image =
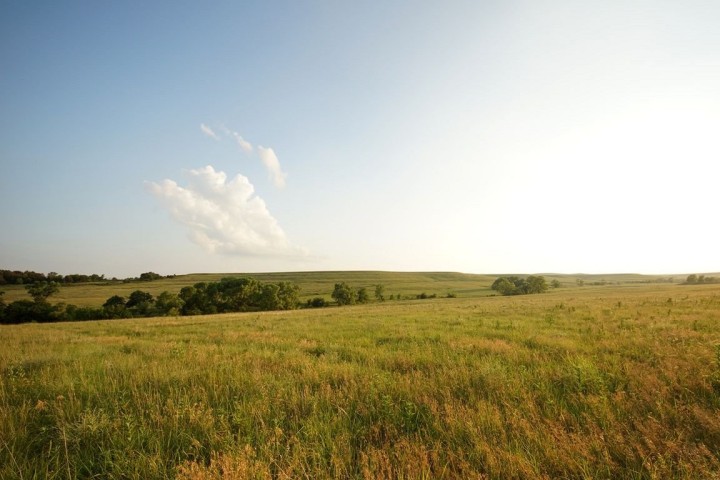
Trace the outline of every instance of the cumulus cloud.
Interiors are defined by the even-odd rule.
[[[285,181],[287,174],[282,171],[278,158],[272,148],[265,148],[261,146],[258,146],[258,153],[262,162],[266,169],[274,185],[278,188],[284,188],[286,183]]]
[[[215,140],[219,140],[220,139],[216,133],[208,126],[203,123],[200,124],[200,129],[202,133],[211,138]]]
[[[174,218],[189,228],[191,239],[210,252],[251,256],[305,256],[305,251],[298,247],[291,245],[275,218],[271,215],[262,199],[255,194],[253,186],[245,176],[239,174],[229,181],[224,172],[215,170],[212,166],[187,171],[188,185],[184,188],[169,178],[159,183],[147,182],[148,190],[164,204]]]

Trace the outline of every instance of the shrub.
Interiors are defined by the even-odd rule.
[[[325,299],[321,297],[315,297],[307,300],[306,305],[307,307],[312,308],[321,308],[327,306],[327,303]]]

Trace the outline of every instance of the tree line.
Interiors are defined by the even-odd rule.
[[[250,277],[226,277],[217,282],[201,282],[183,288],[176,294],[165,291],[156,296],[146,291],[136,290],[129,294],[127,298],[117,295],[110,296],[101,307],[83,307],[65,303],[50,304],[49,298],[59,291],[60,282],[37,282],[24,286],[33,300],[18,300],[7,305],[4,301],[0,290],[0,324],[14,324],[30,322],[44,323],[49,322],[96,320],[166,316],[182,316],[257,311],[284,310],[327,307],[331,304],[323,297],[314,297],[301,304],[299,298],[300,287],[293,282],[264,283]],[[372,301],[382,302],[386,300],[385,285],[379,284],[369,287],[356,288],[344,282],[335,284],[331,297],[338,306],[368,303]],[[414,296],[390,295],[389,300],[438,298],[436,294],[423,293]],[[447,293],[446,298],[456,298],[455,293]]]
[[[543,276],[530,275],[529,277],[523,278],[516,276],[505,276],[497,278],[491,286],[491,289],[496,291],[502,295],[515,295],[544,293],[549,289],[546,280]],[[559,281],[558,284],[553,286],[559,286]]]
[[[53,282],[66,284],[75,283],[97,282],[106,280],[104,275],[90,274],[92,275],[77,274],[61,275],[55,272],[51,272],[47,274],[30,271],[22,271],[0,270],[0,284],[17,285],[25,285],[46,282]]]
[[[96,274],[74,274],[62,275],[55,272],[50,272],[47,274],[31,271],[24,271],[0,269],[0,285],[26,285],[38,283],[53,282],[61,284],[88,283],[92,282],[115,281],[113,282],[148,281],[157,280],[163,278],[171,278],[175,275],[169,275],[165,277],[154,272],[147,272],[143,273],[138,277],[131,277],[120,280],[114,277],[111,279],[106,279],[104,274],[100,275]]]
[[[362,304],[368,303],[372,301],[368,287],[361,287],[356,289],[345,282],[335,283],[334,289],[331,296],[339,306],[345,305]],[[416,295],[404,295],[399,294],[395,295],[391,294],[387,299],[391,300],[432,299],[437,298],[437,294],[428,294],[423,292]],[[374,301],[383,302],[386,300],[385,287],[381,284],[372,285]],[[446,294],[445,298],[457,298],[455,293],[450,292]],[[314,301],[322,300],[319,296]]]
[[[694,274],[690,274],[686,279],[685,284],[695,285],[698,284],[711,284],[720,283],[720,278],[709,276]]]
[[[366,287],[362,287],[357,290],[345,282],[341,282],[335,284],[331,297],[335,300],[338,305],[347,305],[368,303],[370,300],[370,295]],[[384,286],[380,284],[375,286],[374,293],[375,299],[379,301],[384,301]]]
[[[148,292],[136,289],[126,298],[119,295],[114,295],[106,300],[102,307],[80,307],[75,305],[62,303],[51,305],[47,299],[59,291],[59,284],[55,282],[38,282],[25,287],[34,300],[18,300],[6,305],[0,291],[0,324],[14,324],[32,322],[80,321],[109,319],[211,314],[220,313],[296,309],[299,305],[299,286],[291,282],[263,283],[253,278],[243,277],[226,277],[217,282],[199,282],[192,286],[183,287],[176,295],[165,290],[156,297]]]

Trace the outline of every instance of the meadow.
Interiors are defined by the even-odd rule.
[[[59,292],[50,299],[52,303],[62,302],[83,307],[100,307],[110,296],[119,295],[127,298],[132,291],[139,290],[146,291],[156,296],[165,291],[177,294],[181,288],[201,282],[216,282],[227,276],[253,277],[261,282],[277,283],[282,282],[296,283],[300,288],[300,296],[303,301],[318,296],[331,300],[330,295],[336,282],[344,281],[356,288],[365,287],[371,292],[378,283],[386,286],[386,296],[398,296],[412,298],[424,292],[429,295],[446,296],[449,292],[461,297],[475,297],[496,294],[489,288],[498,275],[470,274],[451,272],[324,271],[316,272],[296,272],[224,274],[207,273],[180,275],[153,281],[140,281],[118,282],[106,281],[90,283],[62,284]],[[579,281],[589,287],[600,284],[636,286],[651,283],[681,283],[686,277],[680,275],[672,277],[631,274],[590,275],[586,274],[569,275],[545,274],[547,281],[557,280],[563,287],[575,287]],[[0,285],[6,302],[31,299],[24,285]]]
[[[344,281],[355,287],[365,287],[372,291],[378,283],[386,286],[388,295],[397,295],[414,297],[423,292],[442,296],[452,292],[460,296],[488,295],[492,293],[490,286],[496,276],[468,274],[449,272],[397,272],[365,271],[343,272],[324,271],[320,272],[257,273],[245,274],[194,274],[180,275],[153,281],[105,282],[69,284],[61,285],[59,293],[50,298],[52,302],[63,302],[83,306],[100,307],[110,296],[117,295],[128,297],[131,292],[138,290],[146,291],[156,296],[165,290],[177,294],[181,288],[201,282],[216,282],[225,277],[233,276],[252,277],[259,281],[272,283],[285,282],[295,283],[301,288],[300,295],[303,300],[319,296],[330,300],[330,295],[336,282]],[[23,285],[0,285],[0,289],[5,291],[6,302],[30,298]],[[575,285],[575,280],[567,279],[568,285]],[[637,278],[648,279],[653,277],[636,276]]]
[[[452,298],[377,303],[366,305],[294,311],[3,326],[0,332],[0,478],[212,479],[375,478],[612,479],[720,478],[720,286],[632,284],[557,289],[545,294],[510,297],[481,296],[489,281],[478,281]],[[395,286],[387,281],[387,295],[399,291],[433,293],[427,280]],[[304,294],[315,295],[314,288],[305,286]],[[315,289],[329,292],[319,280]],[[435,286],[439,294],[451,285]]]

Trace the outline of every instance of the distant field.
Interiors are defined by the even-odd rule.
[[[285,478],[349,478],[353,479],[432,478],[552,479],[556,478],[655,479],[706,479],[720,476],[720,286],[685,286],[664,284],[571,288],[533,296],[444,298],[299,311],[50,324],[0,325],[0,478],[256,479]],[[416,292],[481,291],[492,277],[463,279],[438,273],[443,284],[432,290],[428,274],[399,274],[394,283],[384,273],[351,273],[357,286],[383,278],[389,292]],[[326,290],[336,277],[328,272],[324,278],[310,273],[302,283],[306,296]]]
[[[494,294],[490,286],[498,275],[480,275],[446,272],[388,272],[368,271],[344,272],[303,272],[244,274],[198,274],[180,275],[173,278],[146,282],[82,284],[63,285],[58,293],[50,299],[52,303],[63,302],[80,306],[101,306],[110,296],[119,295],[126,297],[133,291],[138,289],[149,292],[155,296],[165,290],[176,293],[183,287],[204,281],[217,281],[226,276],[250,276],[266,282],[290,281],[299,284],[303,300],[317,296],[325,297],[328,301],[335,283],[344,281],[357,288],[367,286],[372,296],[374,285],[384,284],[386,296],[394,295],[413,296],[423,293],[445,296],[449,293],[454,293],[459,297],[477,297]],[[584,281],[589,289],[592,283],[601,282],[612,284],[642,284],[662,279],[667,280],[668,276],[647,276],[632,274],[592,275],[567,275],[545,274],[548,282],[556,278],[563,288],[576,287],[578,279]],[[6,302],[30,298],[22,286],[12,285],[0,285],[0,291],[5,291]],[[679,283],[685,278],[677,275],[673,280]]]

